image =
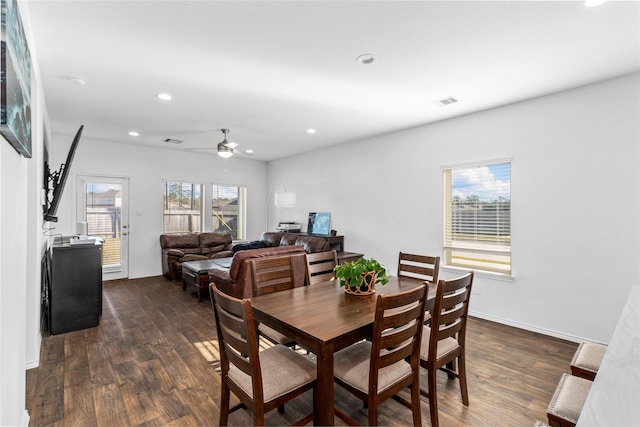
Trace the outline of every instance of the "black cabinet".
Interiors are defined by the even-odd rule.
[[[68,244],[54,244],[49,249],[47,270],[48,302],[49,332],[53,335],[98,326],[102,308],[102,243],[97,243],[72,245]]]

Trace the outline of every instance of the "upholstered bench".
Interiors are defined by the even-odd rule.
[[[593,381],[595,377],[607,347],[607,346],[599,344],[583,342],[578,348],[574,356],[570,365],[571,367],[572,375]]]
[[[550,427],[575,427],[575,426],[592,384],[592,382],[583,378],[573,376],[565,373],[560,380],[548,407],[547,412]]]

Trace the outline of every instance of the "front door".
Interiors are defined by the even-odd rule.
[[[110,280],[128,278],[128,241],[129,233],[128,210],[128,179],[124,178],[96,177],[88,176],[78,176],[77,195],[77,222],[86,222],[88,235],[101,237],[103,241],[103,280]]]

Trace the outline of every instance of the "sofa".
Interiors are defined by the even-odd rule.
[[[184,262],[229,257],[233,256],[233,249],[232,239],[230,233],[206,232],[201,233],[185,234],[161,234],[160,239],[162,262],[162,267],[163,275],[168,279],[174,281],[182,281],[182,263]]]
[[[311,236],[302,236],[286,233],[268,232],[262,234],[260,241],[265,244],[264,248],[239,251],[235,253],[228,268],[217,266],[208,271],[209,279],[222,291],[236,298],[252,298],[253,286],[250,264],[251,260],[260,257],[274,257],[289,256],[293,258],[294,280],[297,286],[304,286],[306,279],[306,266],[305,253],[315,253],[329,250],[329,244],[325,239]]]

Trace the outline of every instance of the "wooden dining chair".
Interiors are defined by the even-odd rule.
[[[293,261],[291,256],[283,256],[281,257],[272,257],[258,258],[251,260],[250,265],[252,277],[252,283],[253,289],[252,296],[258,296],[270,293],[295,288],[295,283],[293,269]],[[266,325],[260,324],[257,329],[261,335],[274,344],[281,344],[290,347],[294,347],[296,343],[290,338],[286,336]]]
[[[220,425],[226,426],[231,412],[244,407],[250,408],[253,412],[253,425],[264,425],[265,414],[275,408],[283,408],[284,403],[300,395],[308,390],[313,388],[313,405],[315,413],[316,397],[315,393],[316,377],[316,366],[312,360],[286,347],[277,344],[259,352],[258,337],[249,300],[240,300],[219,291],[213,282],[210,286],[212,307],[214,312],[221,359],[221,382]],[[230,409],[230,392],[234,393],[241,402]],[[315,415],[311,413],[293,425],[303,425],[311,421]]]
[[[371,341],[362,341],[339,351],[334,356],[334,377],[336,382],[365,403],[368,408],[368,425],[377,425],[377,415],[379,403],[391,397],[398,401],[412,410],[414,426],[421,426],[419,371],[420,342],[423,329],[423,321],[427,291],[426,285],[422,284],[416,288],[399,294],[377,296],[373,335]],[[336,408],[335,413],[346,422],[355,426],[355,421],[344,412]],[[407,387],[411,387],[411,403],[396,394]]]
[[[428,390],[421,389],[420,394],[428,398],[429,402],[432,427],[438,427],[436,374],[439,369],[444,370],[452,378],[459,378],[462,401],[465,406],[469,405],[466,375],[465,344],[468,307],[473,280],[473,271],[461,277],[451,280],[442,280],[438,282],[430,326],[424,326],[423,336],[420,353],[420,366],[428,370]]]
[[[311,285],[331,280],[335,280],[335,274],[334,269],[338,264],[337,252],[335,250],[331,251],[327,251],[308,254],[305,254],[306,264],[306,271],[307,285]]]
[[[398,261],[397,277],[400,277],[437,283],[439,272],[440,256],[430,256],[404,253],[400,251]]]
[[[434,283],[438,282],[440,258],[439,256],[429,256],[425,255],[411,254],[400,252],[398,259],[398,271],[397,276],[401,278],[424,281]],[[425,312],[425,325],[430,325],[431,317],[430,311]]]

